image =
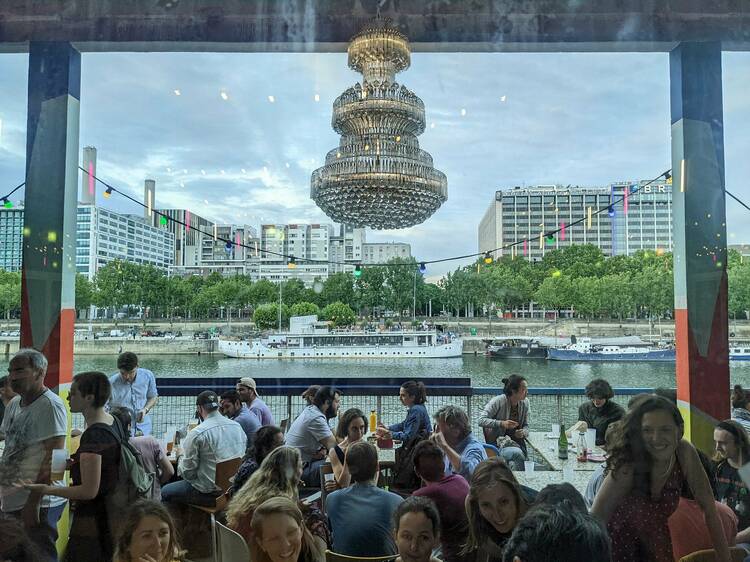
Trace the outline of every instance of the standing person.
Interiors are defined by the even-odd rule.
[[[415,471],[425,484],[414,492],[412,496],[428,498],[433,501],[440,515],[441,526],[440,541],[441,551],[440,556],[444,562],[462,562],[460,552],[468,537],[468,523],[465,507],[465,501],[469,491],[469,484],[463,476],[456,474],[445,475],[445,470],[442,450],[433,441],[427,440],[416,445],[413,456]]]
[[[625,414],[625,410],[612,400],[614,396],[614,392],[610,384],[605,379],[593,379],[586,387],[585,392],[590,401],[579,405],[578,422],[571,427],[567,433],[572,436],[576,432],[585,431],[589,428],[596,429],[596,441],[594,445],[600,446],[604,444],[607,429],[609,425],[622,419]]]
[[[391,529],[392,516],[399,504],[403,501],[400,496],[377,487],[379,466],[376,447],[365,441],[361,441],[350,446],[347,455],[347,463],[354,484],[347,488],[335,491],[329,494],[326,500],[326,510],[330,523],[333,540],[333,551],[339,554],[358,557],[367,556],[385,556],[395,554],[396,550]]]
[[[44,385],[48,363],[44,354],[32,349],[21,349],[11,358],[8,369],[8,384],[16,395],[8,403],[0,430],[5,440],[5,446],[0,463],[0,494],[3,515],[21,520],[24,524],[31,539],[43,552],[46,560],[57,560],[55,545],[57,537],[57,523],[65,507],[65,499],[46,495],[38,490],[32,491],[12,486],[19,480],[43,484],[50,483],[50,466],[53,449],[64,448],[67,429],[67,416],[66,409],[61,399]],[[57,481],[55,485],[62,486],[63,482]]]
[[[112,389],[112,397],[109,406],[114,407],[121,406],[129,409],[135,413],[135,423],[131,431],[131,436],[142,435],[150,435],[152,431],[152,421],[150,413],[158,401],[158,394],[154,374],[150,370],[139,367],[137,354],[130,352],[123,352],[118,356],[117,367],[119,372],[110,376],[110,381]]]
[[[107,498],[115,489],[118,484],[121,442],[127,441],[127,432],[114,417],[105,411],[105,406],[111,396],[111,386],[107,376],[100,372],[84,372],[74,376],[68,398],[71,413],[82,413],[86,428],[81,436],[79,448],[72,458],[71,475],[73,485],[66,487],[51,486],[44,484],[25,484],[25,488],[47,494],[52,494],[72,500],[72,520],[65,560],[71,562],[106,562],[112,560],[115,534],[114,520],[119,514],[108,513]]]
[[[221,395],[221,403],[220,405],[221,413],[230,419],[240,424],[247,437],[247,448],[252,447],[257,431],[261,428],[261,424],[257,416],[253,414],[243,402],[239,394],[236,390],[225,391]]]
[[[401,385],[399,393],[400,402],[409,409],[405,420],[387,427],[380,423],[376,431],[378,438],[390,438],[405,442],[420,436],[425,439],[431,432],[431,424],[429,415],[425,406],[426,398],[426,390],[424,383],[411,380]]]
[[[280,428],[275,426],[265,426],[260,428],[256,434],[255,440],[251,449],[249,449],[238,470],[226,495],[230,498],[241,489],[244,484],[260,466],[262,462],[270,452],[277,448],[285,445],[285,440],[284,435]]]
[[[738,517],[738,533],[736,539],[736,545],[750,551],[750,492],[738,473],[738,469],[750,461],[750,439],[738,421],[726,420],[719,423],[714,431],[714,437],[716,453],[714,459],[718,464],[715,471],[716,493],[716,499],[730,507]]]
[[[3,419],[5,410],[11,399],[17,395],[11,387],[8,376],[2,376],[0,379],[0,425]],[[2,439],[2,435],[0,432],[0,439]]]
[[[152,499],[161,501],[161,485],[170,481],[174,474],[175,470],[160,443],[151,435],[147,436],[129,437],[129,443],[140,453],[146,472],[154,474]],[[132,423],[132,413],[127,408],[115,407],[110,410],[110,414],[118,420],[129,436]]]
[[[242,428],[237,422],[227,419],[219,413],[219,398],[212,390],[205,390],[196,397],[196,415],[203,421],[194,429],[189,431],[183,443],[184,454],[178,459],[178,474],[183,479],[166,485],[162,489],[162,500],[167,503],[213,506],[221,491],[216,485],[216,465],[221,462],[243,456],[246,451],[247,438]]]
[[[285,497],[275,497],[267,500],[256,509],[251,522],[253,533],[253,539],[250,545],[252,562],[324,562],[326,558],[325,552],[314,540],[310,532],[305,528],[302,513],[297,505],[291,500]]]
[[[502,551],[516,526],[529,508],[519,485],[510,469],[502,458],[495,457],[479,464],[471,479],[469,494],[466,501],[466,510],[469,528],[469,536],[463,552],[465,560],[473,562],[500,562],[502,558]]]
[[[329,386],[322,386],[316,394],[313,404],[306,406],[292,424],[286,436],[286,445],[298,448],[301,454],[303,463],[303,473],[302,478],[307,487],[320,487],[320,468],[324,463],[329,451],[337,444],[327,420],[336,418],[340,401],[340,392]]]
[[[161,504],[155,501],[141,500],[133,505],[124,516],[122,531],[117,541],[115,554],[114,558],[115,562],[177,562],[182,559],[175,524],[167,509]]]
[[[527,398],[528,384],[524,377],[514,374],[502,379],[504,385],[503,394],[494,398],[485,406],[480,415],[479,424],[484,429],[486,442],[495,444],[499,447],[502,458],[515,470],[523,470],[526,457],[526,445],[525,440],[529,434],[529,424],[530,410]],[[497,440],[502,437],[506,439]]]
[[[394,514],[394,536],[399,555],[395,562],[441,562],[441,560],[432,556],[433,549],[438,546],[441,533],[441,519],[434,503],[429,498],[409,497],[399,505]]]
[[[261,426],[270,425],[275,425],[274,419],[270,409],[263,400],[259,398],[255,381],[249,377],[242,377],[236,384],[236,389],[242,400],[248,407],[251,412],[257,416]]]
[[[367,431],[368,422],[364,412],[357,408],[350,408],[341,417],[336,432],[336,437],[342,440],[330,450],[328,454],[328,459],[332,466],[334,477],[334,481],[326,483],[326,489],[329,491],[339,488],[345,488],[349,486],[351,481],[351,477],[345,461],[346,452],[353,443],[358,442],[362,439]]]
[[[730,562],[729,549],[716,510],[710,484],[693,445],[683,439],[684,423],[678,408],[667,399],[652,395],[638,400],[627,414],[617,432],[607,460],[605,479],[594,501],[591,513],[606,524],[611,537],[614,562],[672,562],[673,550],[667,520],[677,508],[685,479],[703,512],[719,562]]]
[[[462,475],[465,479],[469,480],[477,465],[488,457],[482,444],[473,436],[469,423],[469,418],[464,410],[456,406],[443,406],[434,416],[437,423],[437,431],[429,437],[445,454],[445,469],[447,473],[454,473]]]
[[[731,415],[731,419],[737,421],[742,425],[746,432],[750,433],[750,392],[744,390],[740,384],[734,386],[731,398],[732,408]]]

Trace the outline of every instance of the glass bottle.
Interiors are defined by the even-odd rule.
[[[561,423],[560,428],[560,435],[558,439],[558,458],[564,460],[568,460],[568,442],[564,423]]]
[[[586,440],[585,436],[585,432],[579,432],[579,435],[577,443],[577,460],[580,462],[586,462],[588,459],[588,453]]]
[[[371,433],[375,432],[377,428],[377,417],[376,410],[372,409],[370,413],[369,420],[369,429]]]

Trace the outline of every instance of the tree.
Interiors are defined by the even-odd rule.
[[[310,302],[298,302],[290,307],[290,316],[300,316],[319,315],[320,311],[319,307],[315,304]]]
[[[89,308],[93,304],[95,288],[93,283],[89,281],[87,277],[79,273],[76,273],[75,278],[75,307],[78,312]]]
[[[266,303],[269,303],[278,301],[279,287],[270,281],[266,280],[260,280],[252,284],[249,293],[249,303],[255,306]]]
[[[338,272],[328,277],[324,284],[320,298],[321,304],[327,305],[336,302],[355,303],[354,281],[354,277],[352,273],[344,272]]]
[[[282,284],[281,293],[282,291],[282,302],[287,305],[291,306],[299,302],[305,301],[307,294],[307,290],[301,280],[297,279],[290,279]]]
[[[549,273],[559,271],[567,276],[571,278],[586,277],[595,276],[605,259],[603,252],[600,248],[592,244],[585,244],[579,245],[575,244],[563,248],[555,249],[545,253],[542,263],[542,267]]]
[[[19,310],[21,305],[21,277],[20,273],[0,270],[0,313],[9,319],[12,312]]]
[[[335,302],[326,306],[322,311],[322,315],[325,320],[330,320],[335,327],[345,326],[351,326],[356,320],[356,316],[353,310],[347,304],[340,302]]]
[[[367,311],[367,314],[374,314],[374,311],[385,306],[385,271],[383,267],[363,267],[359,277],[355,278],[356,300],[359,308]]]
[[[400,319],[405,309],[411,309],[416,285],[420,285],[424,283],[423,278],[418,269],[416,261],[412,258],[392,258],[384,268],[385,301],[388,308],[398,314]]]
[[[279,312],[278,303],[276,303],[259,305],[255,310],[253,317],[253,321],[259,329],[269,329],[278,328],[278,316]],[[288,326],[289,314],[289,307],[282,305],[281,310],[282,322],[282,326]]]

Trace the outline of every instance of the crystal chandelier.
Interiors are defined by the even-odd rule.
[[[431,155],[420,148],[417,136],[425,131],[425,113],[423,101],[404,86],[395,82],[395,74],[410,67],[410,50],[407,38],[387,22],[378,20],[355,36],[348,47],[348,66],[363,75],[362,85],[358,83],[341,94],[333,103],[332,128],[341,135],[340,146],[326,154],[325,165],[313,172],[311,179],[311,198],[334,221],[360,227],[379,229],[405,228],[423,222],[433,214],[447,198],[447,180],[445,175],[434,168]]]

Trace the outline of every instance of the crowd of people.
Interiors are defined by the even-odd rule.
[[[152,434],[151,412],[159,401],[154,374],[139,366],[136,355],[125,351],[117,358],[118,373],[84,372],[75,375],[67,395],[70,412],[83,414],[84,426],[76,452],[65,462],[71,477],[66,485],[51,461],[64,448],[70,420],[63,399],[43,385],[48,362],[41,352],[25,348],[13,356],[0,388],[3,409],[0,436],[5,442],[0,465],[0,560],[56,560],[57,523],[69,502],[71,515],[64,561],[173,562],[186,556],[177,529],[185,529],[184,512],[194,505],[214,508],[219,519],[245,539],[253,562],[323,562],[328,551],[356,558],[379,556],[409,562],[671,561],[701,549],[715,549],[716,560],[727,562],[750,550],[750,495],[739,470],[750,460],[748,393],[737,385],[732,392],[732,418],[719,423],[714,430],[714,458],[709,459],[683,438],[684,423],[672,392],[662,390],[633,397],[626,410],[616,403],[610,383],[598,378],[589,384],[573,432],[596,429],[596,444],[606,449],[607,460],[593,473],[584,496],[569,484],[551,484],[538,491],[521,484],[516,474],[529,456],[528,442],[531,414],[526,378],[515,374],[503,379],[503,393],[489,401],[478,418],[485,442],[474,435],[468,413],[457,405],[444,405],[430,415],[426,387],[416,380],[403,383],[398,396],[407,411],[403,422],[373,427],[360,407],[339,412],[342,392],[328,386],[312,386],[302,396],[307,404],[285,432],[275,421],[253,378],[242,377],[231,390],[206,389],[195,397],[195,412],[200,423],[185,434],[173,460]],[[386,490],[374,439],[400,441]],[[227,487],[217,485],[217,466],[234,459],[238,468]]]

